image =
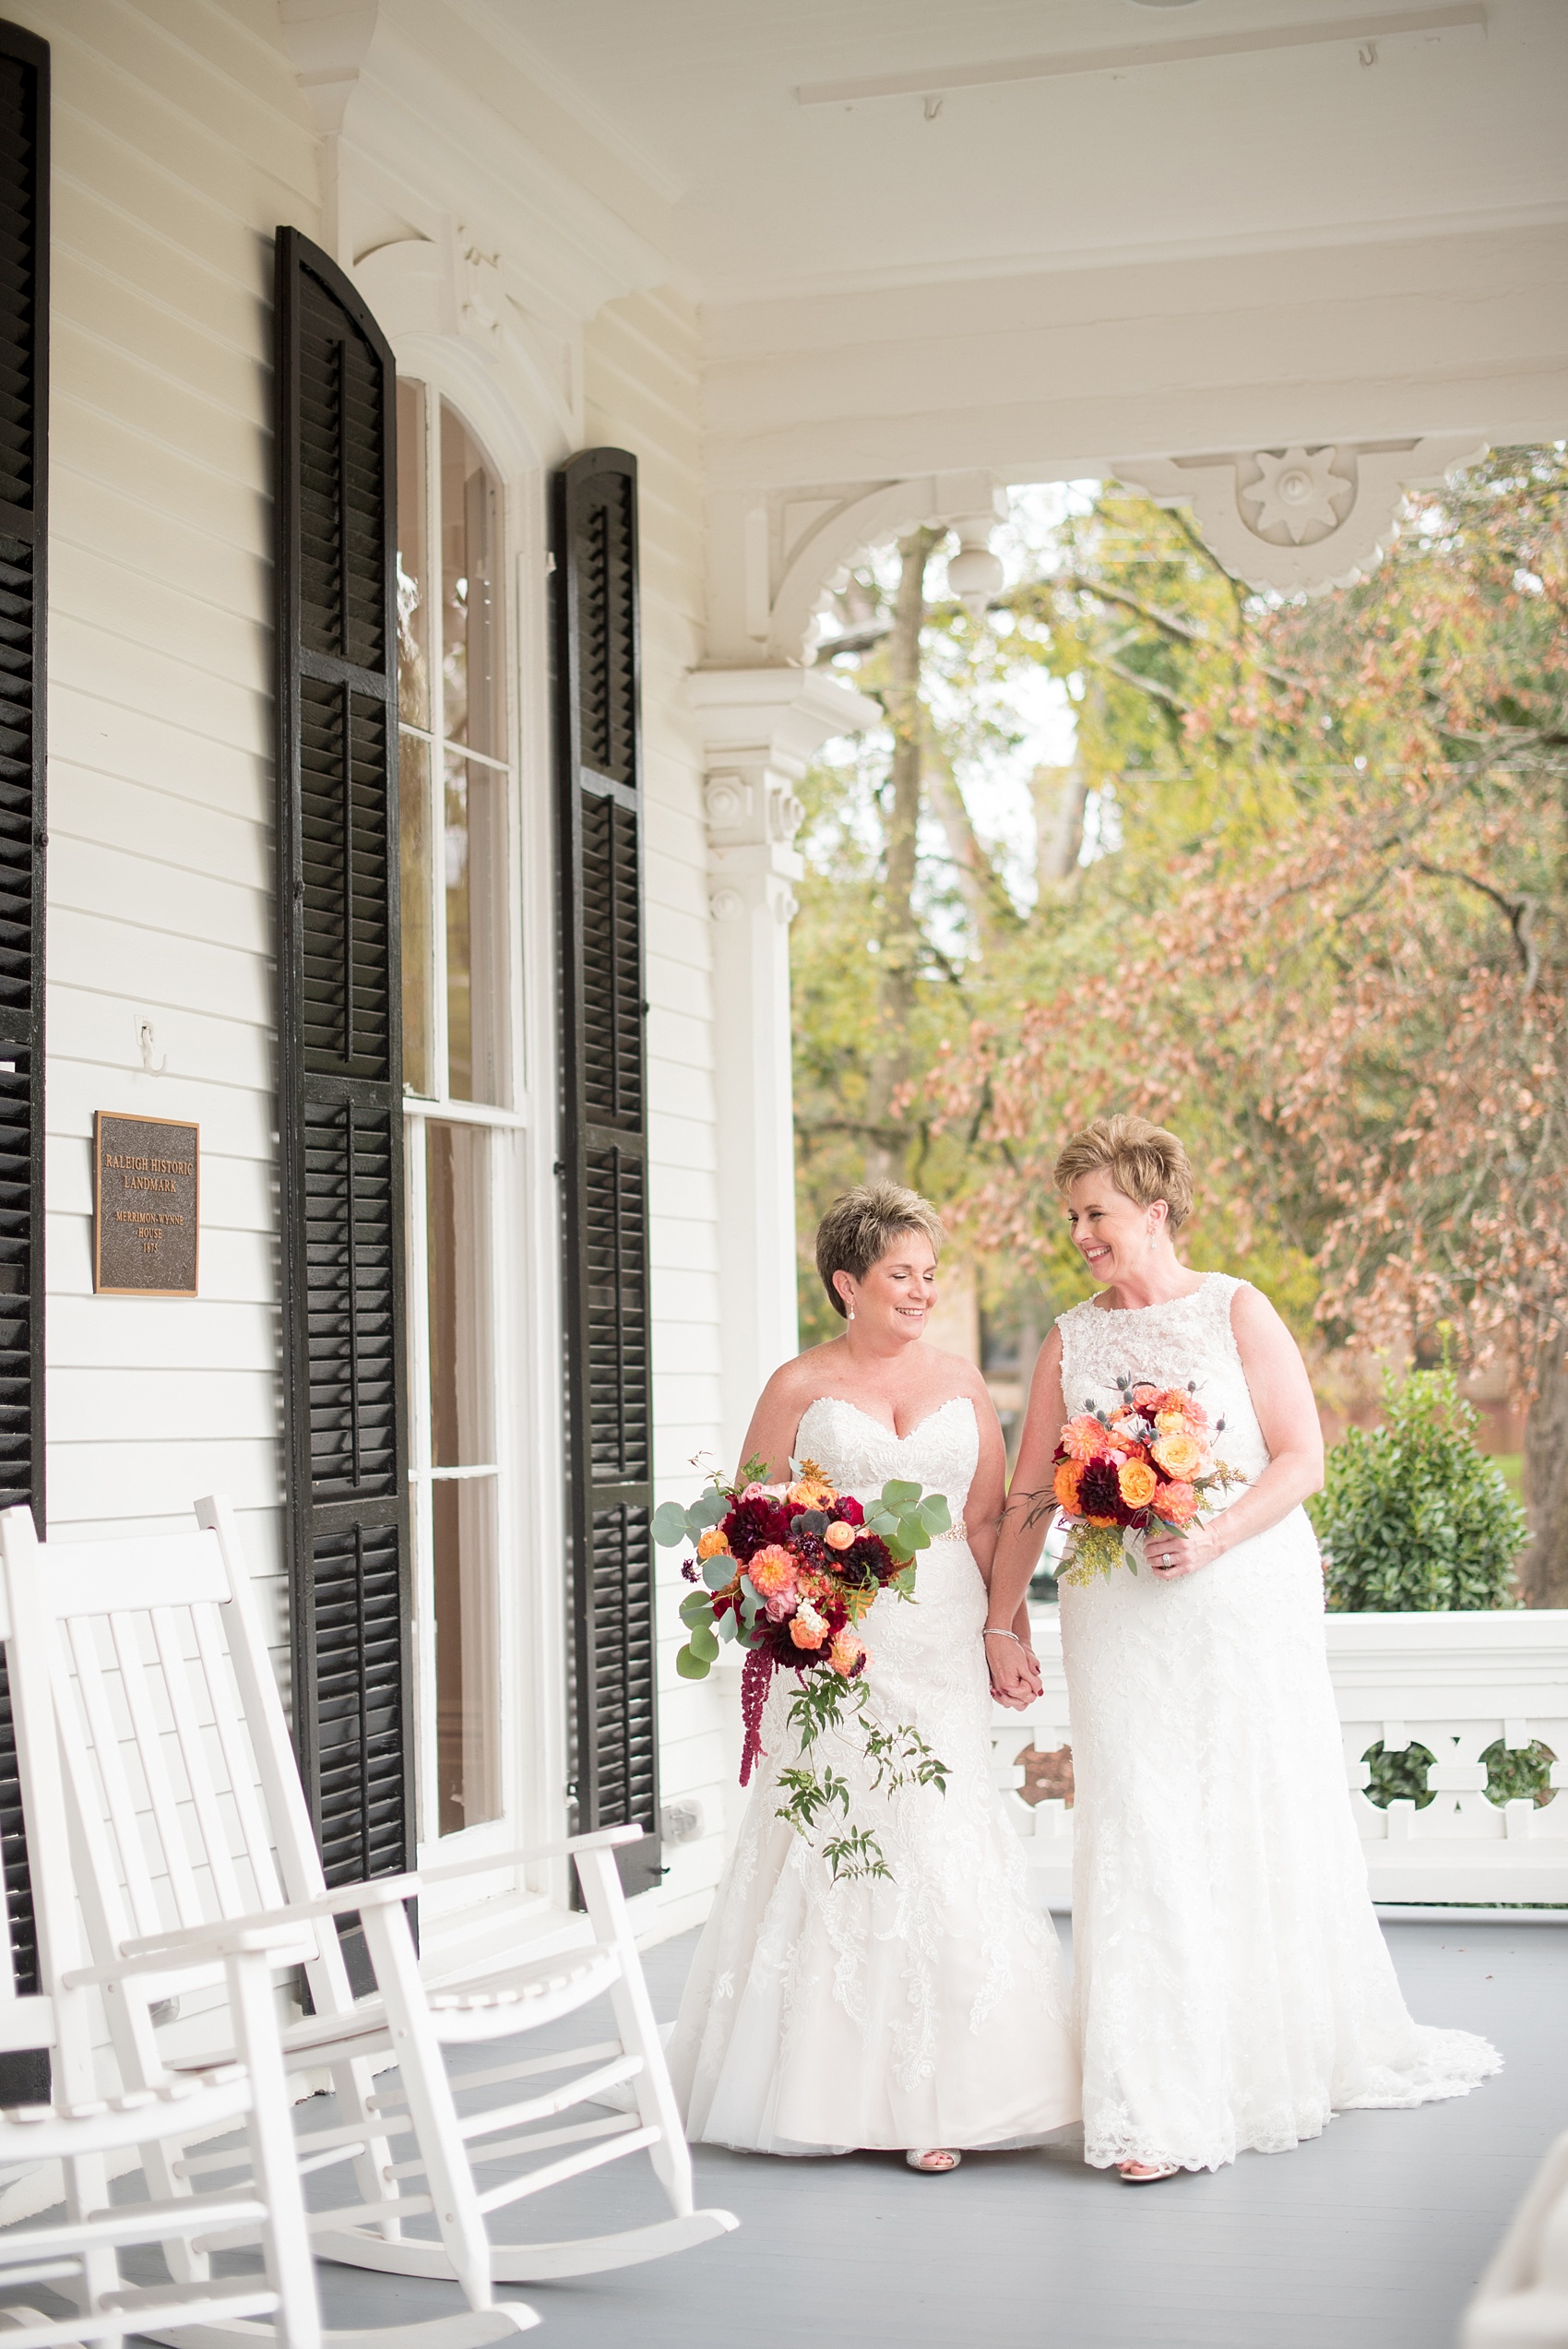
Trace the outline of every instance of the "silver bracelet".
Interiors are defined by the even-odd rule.
[[[982,1633],[982,1638],[996,1637],[1005,1637],[1023,1647],[1024,1643],[1016,1632],[1003,1628],[987,1628]]]

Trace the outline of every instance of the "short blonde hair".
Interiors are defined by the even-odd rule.
[[[1052,1174],[1056,1189],[1065,1197],[1075,1183],[1091,1173],[1107,1172],[1118,1191],[1143,1207],[1163,1200],[1168,1206],[1170,1226],[1174,1232],[1191,1213],[1194,1198],[1193,1171],[1184,1146],[1173,1133],[1135,1115],[1121,1114],[1094,1121],[1071,1138],[1058,1157]]]
[[[915,1191],[885,1181],[856,1186],[835,1201],[817,1227],[815,1261],[830,1302],[840,1317],[847,1317],[846,1305],[834,1284],[834,1273],[844,1270],[860,1282],[902,1234],[913,1232],[923,1234],[938,1255],[945,1236],[941,1220],[928,1201]]]

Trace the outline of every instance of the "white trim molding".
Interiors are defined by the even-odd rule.
[[[1205,456],[1129,458],[1112,461],[1116,479],[1145,491],[1164,507],[1189,507],[1200,533],[1228,571],[1256,590],[1287,595],[1319,592],[1348,583],[1376,566],[1392,532],[1402,497],[1412,489],[1440,486],[1454,470],[1484,455],[1486,442],[1469,435],[1366,442],[1293,446]]]
[[[755,661],[762,654],[770,664],[804,662],[814,650],[816,616],[856,564],[873,551],[923,525],[957,531],[963,554],[980,578],[980,564],[989,564],[989,533],[1008,512],[1004,490],[992,471],[979,469],[887,480],[771,489],[748,497],[720,495],[711,501],[712,597],[708,642],[712,658]]]

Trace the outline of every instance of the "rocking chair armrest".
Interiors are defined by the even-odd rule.
[[[299,1926],[368,1908],[398,1906],[418,1894],[421,1878],[410,1872],[338,1889],[303,1901],[282,1903],[267,1910],[145,1937],[127,1938],[121,1945],[122,1959],[181,1960],[188,1949],[213,1955],[238,1949],[244,1938],[252,1934],[273,1937],[254,1945],[266,1948],[298,1937]]]
[[[558,1842],[513,1849],[494,1854],[474,1855],[463,1860],[433,1867],[422,1866],[419,1871],[420,1884],[433,1884],[574,1855],[581,1852],[616,1848],[642,1840],[647,1830],[636,1825],[624,1825],[574,1836]]]
[[[210,1926],[188,1927],[134,1951],[127,1946],[118,1958],[105,1964],[70,1970],[63,1977],[64,1987],[72,1989],[90,1985],[109,1986],[139,1973],[165,1973],[212,1965],[232,1957],[269,1952],[296,1946],[300,1938],[298,1925],[254,1920],[220,1921]]]

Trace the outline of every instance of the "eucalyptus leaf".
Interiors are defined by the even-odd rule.
[[[723,1552],[702,1561],[700,1568],[705,1583],[709,1590],[717,1590],[724,1587],[732,1580],[736,1569],[736,1562],[730,1553]]]
[[[885,1484],[881,1496],[882,1502],[891,1508],[920,1501],[921,1487],[917,1484],[900,1480],[893,1480]]]
[[[719,1643],[710,1625],[699,1624],[693,1628],[689,1644],[694,1656],[707,1665],[717,1659],[719,1651]]]
[[[694,1588],[682,1598],[679,1609],[680,1619],[690,1628],[697,1624],[710,1620],[711,1616],[710,1602],[705,1591]]]
[[[704,1660],[697,1656],[693,1647],[688,1645],[678,1651],[675,1661],[677,1674],[686,1680],[701,1680],[707,1676],[711,1660]]]
[[[687,1512],[688,1520],[695,1531],[704,1531],[722,1520],[731,1505],[728,1496],[714,1487],[707,1488]]]
[[[681,1503],[671,1500],[660,1504],[652,1516],[652,1530],[656,1542],[662,1546],[674,1546],[690,1538],[688,1512]]]

